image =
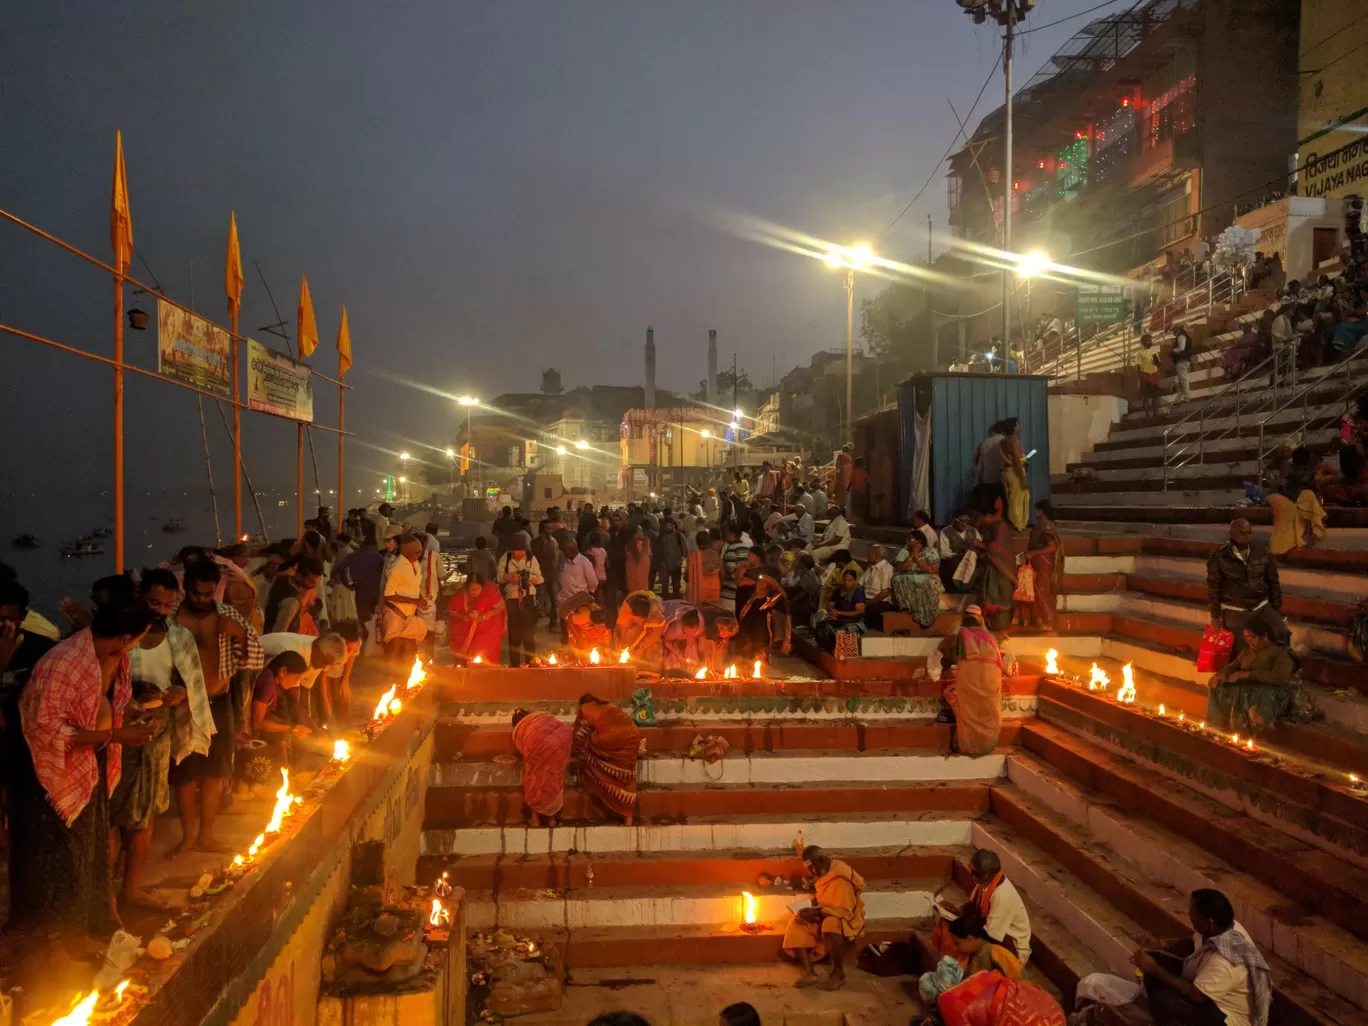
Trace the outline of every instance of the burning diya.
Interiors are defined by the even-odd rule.
[[[770,931],[771,926],[757,922],[757,903],[750,891],[743,891],[741,896],[742,906],[742,922],[740,926],[741,931],[752,935]]]
[[[1134,704],[1137,696],[1133,675],[1133,667],[1131,663],[1127,663],[1122,667],[1123,679],[1123,686],[1116,692],[1115,701],[1119,704]]]
[[[1109,676],[1094,662],[1090,669],[1090,676],[1088,682],[1088,691],[1105,690],[1111,683]]]

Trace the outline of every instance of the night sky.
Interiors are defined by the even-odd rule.
[[[951,0],[796,0],[400,2],[80,3],[11,4],[0,27],[0,206],[109,260],[108,209],[115,128],[123,129],[136,249],[171,295],[201,311],[226,322],[222,283],[228,211],[236,210],[246,273],[242,330],[271,345],[284,345],[255,329],[275,319],[251,261],[258,259],[292,327],[301,271],[308,274],[324,343],[314,362],[332,375],[339,303],[348,303],[355,355],[348,423],[360,435],[348,452],[348,475],[371,488],[394,451],[453,439],[458,408],[394,378],[485,396],[538,389],[540,368],[558,366],[566,384],[640,384],[645,326],[656,328],[660,387],[690,390],[703,375],[707,328],[717,327],[724,364],[735,350],[758,384],[844,339],[844,305],[840,278],[820,264],[753,243],[726,228],[747,215],[845,244],[875,238],[925,181],[956,130],[946,96],[965,114],[998,53],[994,29],[973,26]],[[6,350],[0,490],[12,497],[25,481],[72,502],[109,487],[111,402],[108,369],[2,335]],[[107,354],[112,347],[112,286],[107,277],[9,225],[0,225],[0,321]],[[194,396],[136,378],[128,386],[129,488],[204,480]],[[258,488],[293,488],[294,434],[291,426],[246,413],[248,462]],[[946,192],[943,169],[878,250],[904,259],[925,255],[926,214],[945,231]],[[1022,82],[1093,14],[1024,38],[1017,82]],[[1096,6],[1097,0],[1041,0],[1030,20],[1038,25]],[[155,331],[129,334],[129,359],[155,368]],[[210,406],[210,443],[223,478],[230,448]],[[335,479],[335,438],[317,436],[325,490]],[[335,392],[323,385],[315,403],[320,422],[336,423]],[[974,120],[1001,103],[1001,76],[992,82]]]

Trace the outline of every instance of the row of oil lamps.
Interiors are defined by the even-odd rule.
[[[544,662],[535,658],[530,665],[534,668],[547,668],[599,666],[605,662],[598,648],[592,648],[585,660],[572,659],[566,660],[553,652],[548,655]],[[706,666],[701,667],[692,675],[695,680],[720,679],[740,679],[742,675],[735,662],[727,667],[719,674],[713,672]],[[764,679],[763,662],[755,659],[750,679]],[[632,662],[631,649],[623,648],[617,658],[618,665],[626,665]],[[471,661],[472,666],[483,666],[483,658],[477,654]]]

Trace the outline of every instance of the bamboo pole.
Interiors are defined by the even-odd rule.
[[[302,537],[305,517],[303,503],[304,479],[303,457],[304,441],[304,426],[303,422],[297,422],[297,531],[296,538]]]
[[[338,438],[337,504],[335,512],[336,523],[340,525],[343,519],[343,511],[345,507],[344,492],[344,436],[339,433]],[[339,386],[339,430],[343,429],[344,422],[345,388]]]
[[[308,430],[307,434],[309,451],[315,480],[316,498],[316,506],[324,505],[321,492],[321,483],[319,475],[316,452],[312,432]]]
[[[201,432],[202,444],[206,462],[206,469],[214,518],[216,546],[222,545],[222,539],[220,521],[207,437],[207,432],[203,410],[203,396],[197,396],[197,402]]]
[[[116,268],[115,276],[114,391],[114,446],[115,534],[115,572],[121,574],[124,570],[125,533],[123,424],[124,416],[123,331],[123,276]]]
[[[233,408],[232,431],[234,478],[234,538],[235,542],[243,536],[242,509],[242,480],[244,472],[241,450],[240,384],[238,322],[238,311],[235,306],[231,311],[231,332],[230,341],[232,348],[231,368],[233,377]]]
[[[269,534],[259,500],[251,481],[249,473],[244,463],[241,468],[244,481],[251,495],[260,526],[262,540],[269,543]],[[231,435],[232,431],[221,402],[216,403],[225,431]],[[237,536],[241,539],[241,530]]]

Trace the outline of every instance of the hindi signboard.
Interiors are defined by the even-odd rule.
[[[1078,285],[1076,321],[1079,326],[1118,323],[1125,319],[1125,298],[1122,286],[1102,285]]]
[[[200,388],[228,395],[232,394],[230,335],[223,329],[165,300],[158,299],[158,369],[160,373]]]
[[[1356,121],[1324,135],[1301,147],[1302,166],[1299,191],[1303,197],[1340,197],[1353,193],[1368,194],[1368,138],[1364,137],[1368,129],[1368,117],[1362,117]]]
[[[263,411],[298,421],[313,422],[312,380],[309,368],[248,338],[248,405],[250,409]]]

